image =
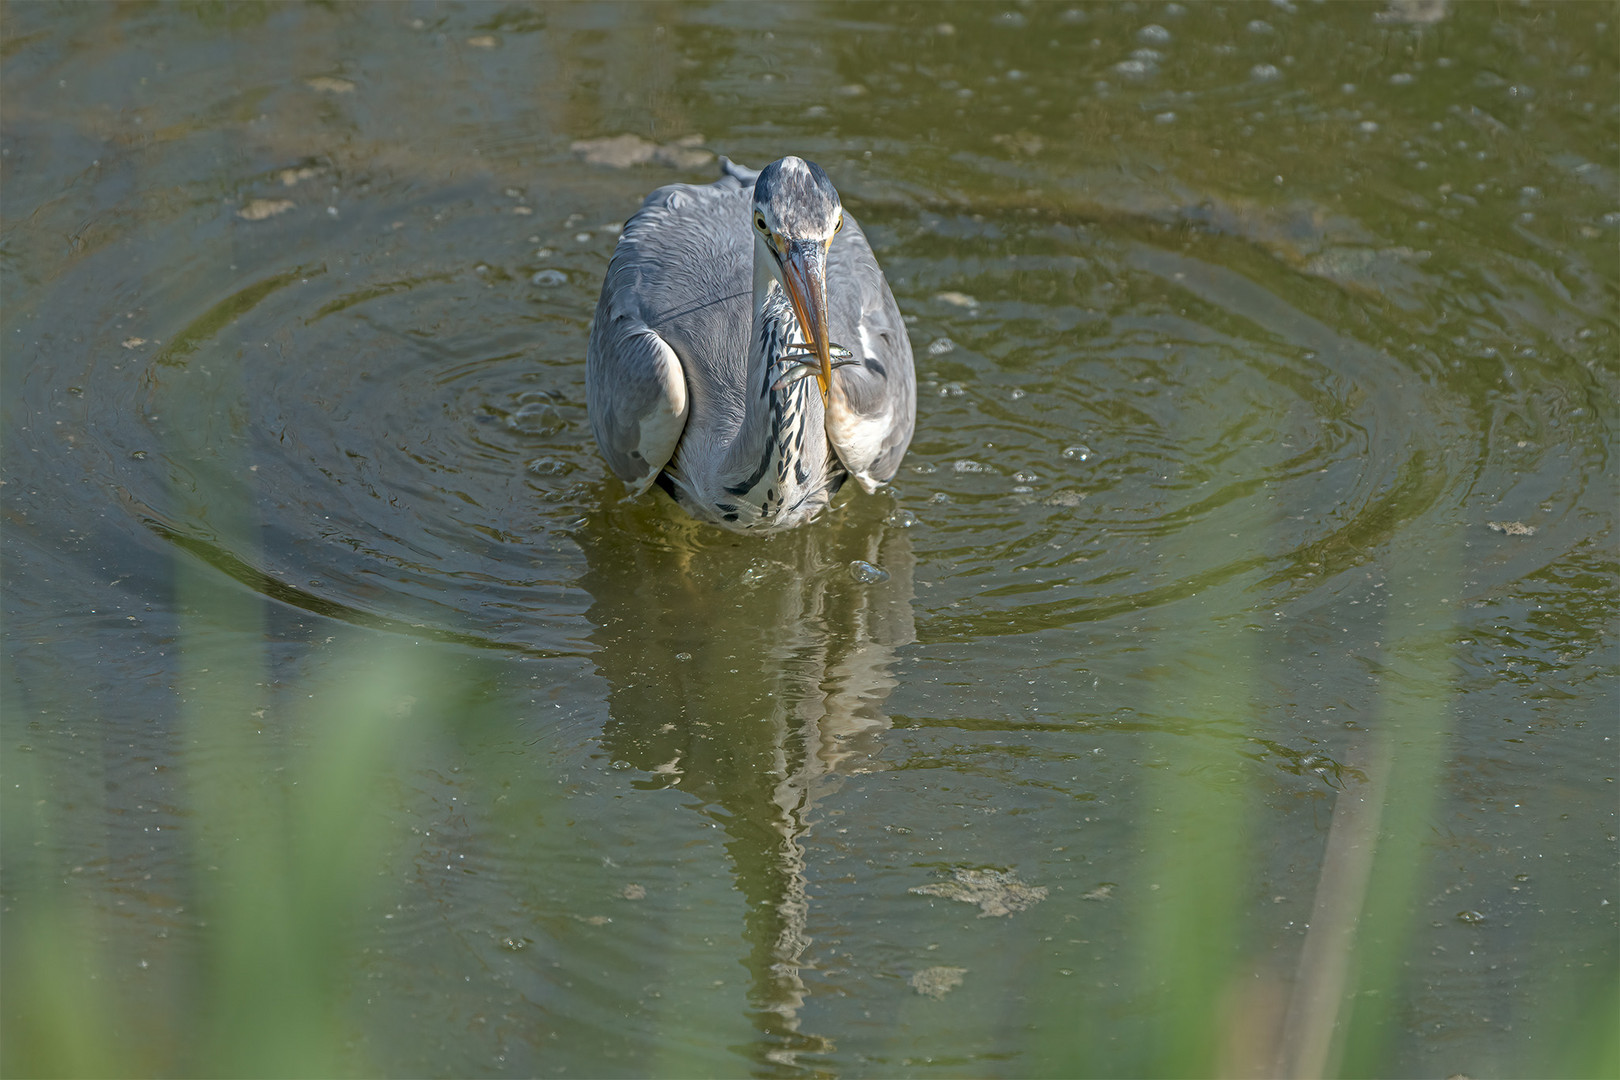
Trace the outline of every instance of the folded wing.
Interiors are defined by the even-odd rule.
[[[846,214],[845,227],[833,241],[829,255],[829,312],[833,341],[851,351],[860,363],[839,367],[834,372],[826,420],[829,438],[842,463],[869,494],[894,477],[912,437],[915,417],[915,378],[912,352],[902,316],[860,226]]]

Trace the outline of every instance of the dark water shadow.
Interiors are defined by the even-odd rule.
[[[831,1052],[832,1040],[801,1028],[800,1011],[809,993],[804,974],[816,966],[808,930],[812,902],[805,840],[818,819],[818,805],[851,775],[880,769],[897,650],[913,642],[914,559],[909,534],[880,520],[887,501],[860,499],[809,527],[771,538],[738,537],[685,521],[663,499],[608,505],[575,534],[589,565],[580,583],[593,599],[588,612],[596,667],[607,683],[609,712],[601,741],[619,768],[633,767],[645,774],[636,787],[679,787],[724,831],[736,887],[746,901],[744,963],[750,973],[749,1017],[759,1036],[751,1046],[734,1048],[765,1074],[797,1074],[800,1056]],[[849,566],[859,559],[888,573],[878,582],[860,582]]]

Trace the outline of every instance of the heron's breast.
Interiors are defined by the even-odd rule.
[[[825,508],[847,475],[828,440],[822,399],[815,378],[798,379],[777,389],[784,357],[796,352],[802,337],[790,306],[778,292],[768,299],[765,317],[758,322],[746,372],[736,385],[745,390],[722,407],[719,394],[704,395],[670,466],[666,467],[666,488],[692,515],[737,531],[774,530],[807,522]]]
[[[727,476],[711,472],[701,476],[699,462],[684,462],[680,453],[659,481],[690,514],[737,531],[769,530],[792,527],[810,520],[826,507],[846,475],[826,440],[820,398],[813,379],[806,379],[785,390],[769,392],[764,438],[738,462],[738,468]]]

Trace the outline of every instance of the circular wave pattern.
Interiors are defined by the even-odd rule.
[[[1402,395],[1425,394],[1422,377],[1393,356],[1344,337],[1233,271],[1161,247],[1067,230],[1027,228],[1003,243],[1027,249],[1046,239],[1047,254],[1008,259],[998,271],[988,256],[976,279],[937,276],[957,260],[907,256],[906,275],[976,290],[936,292],[918,343],[926,428],[901,485],[905,504],[937,535],[932,551],[956,584],[935,608],[951,634],[1040,629],[1160,605],[1229,584],[1243,590],[1229,599],[1232,613],[1319,586],[1418,524],[1465,479],[1440,462],[1446,428],[1466,429],[1471,419],[1434,394],[1418,409],[1400,407]],[[977,611],[968,617],[946,610],[971,593]],[[1055,298],[1041,307],[1024,300],[1031,292]]]
[[[56,466],[64,475],[79,467],[144,529],[293,604],[340,617],[523,649],[569,650],[583,602],[572,582],[567,531],[590,503],[600,475],[583,410],[583,344],[591,302],[588,286],[539,289],[488,262],[463,256],[433,228],[374,253],[344,246],[371,242],[366,219],[325,240],[291,228],[229,287],[181,269],[145,282],[150,294],[128,299],[126,312],[107,312],[83,341],[85,372],[68,387],[29,387],[44,412],[56,402],[77,414],[66,437],[82,452]],[[467,247],[495,246],[486,230],[499,220],[499,207],[451,219]],[[126,253],[116,245],[88,260],[81,271],[92,278]],[[66,321],[65,312],[40,312],[42,321]]]
[[[583,642],[580,533],[622,494],[597,457],[584,411],[583,343],[615,227],[552,223],[517,241],[502,196],[461,190],[422,206],[377,204],[347,216],[342,230],[293,222],[246,245],[231,221],[211,241],[238,247],[239,278],[223,288],[198,259],[152,276],[80,336],[85,373],[70,386],[30,386],[41,408],[76,411],[77,455],[144,527],[284,601],[343,618],[522,650],[577,651]],[[924,638],[1031,632],[1160,606],[1216,590],[1230,615],[1314,591],[1424,528],[1430,514],[1465,501],[1484,462],[1457,456],[1485,423],[1421,361],[1347,337],[1283,298],[1276,275],[1267,286],[1191,249],[1016,215],[949,222],[915,207],[878,221],[877,234],[900,237],[882,254],[912,325],[921,392],[916,443],[882,501],[847,492],[835,513],[912,530],[925,592],[917,598]],[[644,499],[651,543],[674,513],[656,494]],[[80,265],[88,282],[126,253],[115,243]]]

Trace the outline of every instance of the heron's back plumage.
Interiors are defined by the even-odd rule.
[[[911,436],[915,395],[910,346],[895,302],[858,225],[850,217],[829,250],[827,284],[830,337],[863,361],[837,370],[827,412],[812,379],[774,390],[777,373],[757,369],[755,333],[771,333],[773,326],[795,326],[790,311],[755,320],[751,187],[759,174],[722,160],[722,179],[710,185],[671,184],[653,191],[626,225],[607,271],[587,356],[587,396],[593,430],[611,467],[637,492],[658,481],[693,515],[733,528],[782,528],[814,517],[849,473],[870,491],[893,476]],[[771,478],[786,460],[789,467],[776,483]]]

